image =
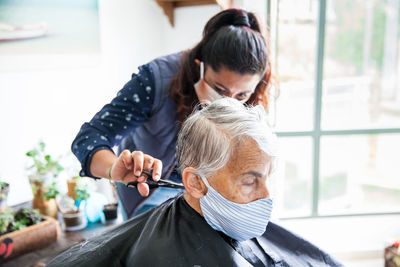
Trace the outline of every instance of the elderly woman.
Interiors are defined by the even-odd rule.
[[[276,138],[268,126],[264,109],[260,106],[247,108],[237,100],[225,98],[216,101],[201,110],[196,112],[185,121],[178,136],[177,157],[182,175],[182,179],[186,192],[182,195],[168,200],[158,207],[132,219],[103,235],[77,245],[55,258],[48,266],[216,266],[339,266],[339,263],[310,243],[269,221],[272,208],[272,202],[267,184],[276,154]]]

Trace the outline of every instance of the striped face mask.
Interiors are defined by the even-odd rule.
[[[208,224],[214,229],[222,232],[234,239],[240,241],[242,241],[261,236],[266,230],[272,210],[272,199],[270,198],[261,199],[245,204],[237,204],[226,199],[210,186],[206,178],[202,177],[202,178],[208,189],[207,194],[200,199],[200,206],[204,217]]]

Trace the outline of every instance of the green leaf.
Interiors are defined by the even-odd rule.
[[[87,191],[86,188],[79,188],[77,189],[76,190],[76,199],[82,201],[87,199],[91,196],[90,195]]]
[[[45,147],[45,144],[42,140],[40,143],[39,141],[39,146],[41,151],[44,151]]]
[[[29,151],[25,154],[30,157],[34,157],[38,154],[37,151],[38,150],[33,150]]]
[[[56,182],[52,182],[51,185],[46,188],[48,191],[43,194],[44,197],[48,200],[49,200],[56,197],[59,193],[59,191],[56,187]]]
[[[9,225],[12,221],[14,217],[12,213],[12,212],[6,210],[1,213],[0,214],[0,235],[6,233]]]
[[[26,223],[25,225],[24,221],[18,221],[14,222],[12,227],[11,228],[12,231],[15,231],[26,228]]]
[[[60,165],[58,161],[53,159],[53,157],[49,154],[45,153],[45,146],[46,148],[45,142],[41,141],[40,140],[37,147],[26,153],[26,155],[32,158],[33,162],[33,166],[28,169],[30,169],[34,171],[33,175],[40,177],[41,177],[45,176],[49,174],[53,176],[54,177],[59,176],[57,175],[65,169]]]

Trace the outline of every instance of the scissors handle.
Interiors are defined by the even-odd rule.
[[[152,173],[144,170],[141,172],[145,174],[148,176],[148,180],[146,182],[149,186],[150,190],[151,189],[162,187],[172,188],[179,189],[185,189],[184,185],[181,183],[177,183],[169,181],[162,179],[160,179],[157,181],[152,180]],[[137,187],[138,182],[136,181],[132,182],[130,182],[125,186],[132,187]]]

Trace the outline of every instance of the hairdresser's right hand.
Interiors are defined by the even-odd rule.
[[[154,181],[158,181],[160,179],[162,171],[162,161],[151,156],[143,153],[142,151],[135,151],[131,152],[128,150],[124,150],[117,159],[112,166],[110,172],[110,178],[114,181],[118,182],[122,182],[126,184],[130,182],[139,181],[137,186],[139,193],[143,196],[148,196],[149,192],[149,187],[146,182],[148,177],[144,174],[142,174],[142,170],[153,171],[152,178]]]

